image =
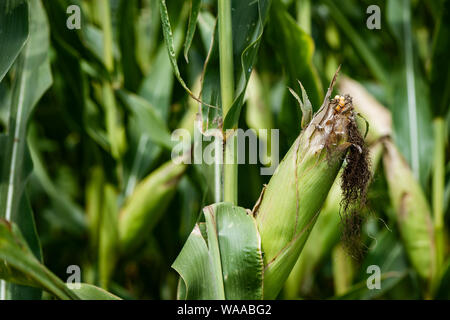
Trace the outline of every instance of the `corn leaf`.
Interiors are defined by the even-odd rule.
[[[27,280],[25,284],[39,286],[60,299],[76,299],[79,297],[69,289],[64,282],[59,279],[44,266],[40,262],[35,256],[28,246],[17,225],[12,224],[1,218],[0,223],[0,278],[10,280],[15,280],[11,276],[18,272],[24,275],[20,278]]]
[[[29,1],[30,7],[30,38],[17,61],[16,72],[17,76],[14,80],[10,110],[9,124],[7,133],[0,135],[0,144],[3,151],[0,156],[1,170],[0,209],[0,218],[17,223],[25,238],[37,258],[41,257],[39,240],[35,229],[33,216],[25,191],[27,179],[32,170],[32,166],[28,152],[27,139],[27,124],[34,107],[43,94],[52,83],[52,79],[48,57],[49,43],[49,30],[46,16],[40,0]],[[0,299],[6,294],[4,281],[0,286]],[[34,292],[33,298],[39,293]]]
[[[86,300],[119,300],[120,298],[102,289],[92,285],[81,283],[72,285],[79,285],[79,287],[70,288],[67,284],[62,281],[36,259],[24,239],[18,228],[15,224],[11,224],[5,220],[0,219],[0,278],[19,284],[41,288],[52,294],[60,299],[66,300],[70,299],[75,300],[81,299]]]
[[[263,270],[260,242],[254,218],[247,214],[246,210],[228,203],[220,203],[204,208],[203,213],[207,223],[197,223],[182,250],[172,266],[181,276],[178,298],[183,299],[262,299],[262,268]]]
[[[136,118],[136,120],[139,125],[141,133],[145,133],[150,140],[155,143],[170,150],[174,143],[171,140],[171,136],[166,124],[155,107],[146,100],[139,96],[123,90],[119,90],[118,94],[126,106],[131,110],[132,116]]]
[[[224,120],[221,109],[219,66],[218,38],[217,29],[210,19],[205,19],[199,24],[206,47],[208,48],[212,45],[211,51],[204,75],[202,91],[202,100],[205,104],[202,105],[203,130],[222,127],[225,129],[233,128],[237,125],[244,100],[246,88],[255,62],[268,12],[270,5],[270,1],[265,1],[261,0],[255,1],[238,1],[234,0],[232,4],[233,56],[235,71],[234,75],[235,91],[233,103]]]
[[[78,284],[81,287],[72,289],[78,296],[81,300],[121,300],[120,298],[113,294],[103,289],[90,284],[82,283]]]
[[[149,73],[144,79],[138,92],[140,96],[144,98],[156,108],[162,118],[166,120],[168,118],[170,103],[173,87],[173,75],[171,69],[171,64],[167,55],[167,51],[164,45],[161,45],[158,49],[156,56],[152,65],[151,71]],[[176,29],[175,33],[175,37],[177,53],[181,47],[181,43],[182,27]]]

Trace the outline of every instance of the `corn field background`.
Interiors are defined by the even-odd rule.
[[[0,0],[0,280],[0,299],[450,299],[450,144],[450,0],[344,0]],[[275,161],[276,154],[267,154],[265,163],[249,164],[199,164],[174,161],[173,152],[176,145],[171,132],[181,128],[204,137],[211,128],[224,138],[222,159],[237,159],[233,135],[226,134],[226,129],[279,129],[279,144],[269,136],[258,135],[259,145],[276,146],[281,161],[273,176],[260,173]],[[199,150],[193,140],[180,154],[184,160]],[[200,146],[200,153],[212,146],[213,142]]]

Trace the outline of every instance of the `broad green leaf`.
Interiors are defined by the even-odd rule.
[[[225,299],[225,293],[223,277],[225,279],[228,274],[222,271],[221,252],[219,246],[219,231],[216,219],[220,218],[217,215],[217,218],[214,211],[210,206],[204,209],[203,213],[205,217],[206,235],[207,244],[210,255],[210,259],[212,275],[212,281],[216,284],[218,297],[217,298],[222,300]],[[222,255],[225,257],[227,255]]]
[[[200,194],[196,188],[193,182],[185,175],[180,181],[178,188],[178,191],[180,195],[180,222],[179,231],[180,239],[186,240],[196,223],[197,218],[200,211],[201,206],[201,202]]]
[[[204,208],[203,213],[205,217],[206,223],[197,223],[172,267],[180,274],[179,299],[262,299],[262,280],[263,266],[260,241],[254,218],[243,208],[234,206],[229,203],[219,203]]]
[[[138,92],[140,96],[144,98],[156,108],[163,119],[168,119],[171,99],[173,88],[173,75],[170,62],[167,54],[167,50],[163,44],[158,49],[158,50],[150,71],[143,81],[141,86]],[[177,40],[177,53],[181,48],[182,41],[181,43],[182,29],[178,27],[175,32],[175,40]]]
[[[2,48],[2,52],[0,56],[0,83],[21,51],[28,37],[29,28],[28,13],[28,2],[25,0],[4,0],[0,2],[0,48]]]
[[[132,114],[136,119],[139,124],[140,130],[142,134],[146,134],[151,141],[170,150],[174,143],[171,140],[171,136],[166,124],[159,113],[153,105],[143,98],[137,95],[131,93],[121,89],[118,94],[126,106],[130,109]]]
[[[129,196],[133,191],[137,183],[147,174],[149,169],[157,156],[161,153],[162,148],[171,149],[173,144],[169,130],[163,117],[168,116],[169,99],[171,95],[165,95],[172,90],[165,91],[161,90],[162,96],[147,96],[147,99],[123,90],[118,91],[118,95],[124,104],[131,112],[128,122],[128,142],[129,148],[125,158],[125,162],[124,173],[125,177],[124,192],[125,196]],[[164,78],[172,83],[172,77],[169,64],[167,67],[168,70]],[[166,107],[160,104],[158,109],[151,101],[157,102],[165,100]],[[156,78],[153,78],[149,83],[153,82],[156,83]],[[161,66],[154,65],[156,70]],[[156,93],[156,89],[155,91],[150,94]]]
[[[32,0],[29,2],[30,8],[30,35],[29,40],[17,60],[16,70],[12,92],[8,130],[5,135],[0,135],[0,142],[3,151],[0,155],[1,171],[0,200],[0,217],[17,224],[36,257],[41,259],[40,246],[34,224],[34,220],[25,191],[27,179],[32,170],[32,166],[28,152],[27,139],[27,123],[35,105],[52,83],[52,79],[48,57],[49,43],[49,30],[46,16],[40,0]],[[6,293],[4,281],[0,283],[0,298],[4,298]]]
[[[80,283],[80,288],[72,289],[77,295],[80,299],[85,300],[121,300],[120,298],[113,294],[105,290],[87,283]]]
[[[68,288],[64,282],[63,282],[45,267],[40,262],[34,255],[28,246],[19,229],[16,224],[11,224],[4,219],[0,219],[0,278],[8,280],[22,279],[23,283],[29,285],[39,286],[60,299],[68,300],[69,299],[78,299],[78,296]],[[16,276],[20,272],[20,277]]]
[[[120,298],[102,289],[92,285],[83,283],[78,283],[79,287],[70,288],[67,284],[62,281],[36,259],[23,238],[19,230],[15,224],[11,224],[5,220],[0,219],[0,278],[16,283],[41,288],[52,294],[60,299],[67,300],[69,299],[76,300],[80,299],[85,300],[120,300]]]
[[[201,225],[196,224],[193,230],[180,253],[172,266],[180,275],[180,282],[179,286],[178,299],[183,300],[187,299],[191,300],[218,299],[224,296],[224,292],[219,292],[219,287],[214,276],[214,272],[212,268],[211,257],[207,244],[200,230]]]

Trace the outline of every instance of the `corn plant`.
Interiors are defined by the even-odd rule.
[[[95,0],[1,0],[0,13],[0,299],[318,299],[449,299],[450,288],[448,217],[450,198],[448,137],[450,133],[448,53],[450,1],[371,0],[338,2],[331,0]],[[370,29],[368,6],[379,8],[381,30]],[[377,290],[371,290],[368,276],[375,266],[380,270]],[[250,141],[257,141],[260,163],[253,164]],[[256,133],[240,139],[240,131],[254,129]],[[261,134],[261,130],[278,130],[279,136]],[[277,167],[269,176],[261,173]],[[213,160],[204,162],[205,153]]]

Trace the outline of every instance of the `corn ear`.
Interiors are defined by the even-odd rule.
[[[314,227],[286,283],[284,290],[285,297],[288,299],[297,299],[300,293],[307,292],[312,285],[313,279],[313,274],[316,267],[331,250],[335,244],[339,242],[339,230],[340,218],[339,214],[341,197],[340,179],[336,179],[327,197],[326,201]]]
[[[169,204],[176,190],[177,185],[182,175],[186,169],[186,165],[177,161],[170,161],[153,172],[139,183],[134,192],[127,200],[119,216],[119,241],[121,249],[126,251],[138,245],[151,231]]]
[[[333,183],[337,176],[347,149],[349,136],[348,127],[354,113],[335,113],[334,109],[328,100],[331,93],[332,84],[327,94],[324,104],[309,124],[299,136],[278,167],[266,188],[258,208],[254,210],[261,241],[264,258],[264,299],[272,299],[276,297],[290,273],[318,216],[321,208]]]
[[[383,158],[384,165],[391,201],[394,207],[399,230],[401,234],[408,255],[414,268],[422,279],[431,280],[435,272],[435,246],[433,226],[430,207],[420,186],[406,162],[399,152],[394,144],[389,140],[384,140],[385,152]]]
[[[335,245],[339,242],[340,236],[340,222],[341,224],[340,212],[342,196],[342,192],[340,184],[340,179],[336,179],[329,193],[315,225],[286,283],[284,290],[285,297],[289,299],[295,299],[300,295],[309,291],[313,283],[315,269],[331,251]],[[375,143],[370,147],[371,167],[373,176],[382,156],[383,147],[381,143]]]

